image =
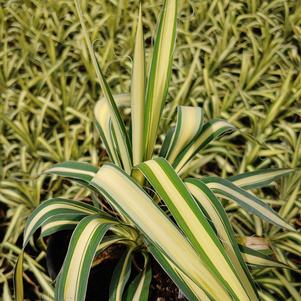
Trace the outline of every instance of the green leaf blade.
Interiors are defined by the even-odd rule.
[[[151,267],[149,263],[149,259],[147,255],[145,253],[144,255],[145,259],[144,257],[145,262],[144,266],[143,271],[138,273],[138,274],[135,278],[130,284],[127,290],[125,298],[125,301],[148,301],[149,291],[150,285],[152,278],[152,272]]]
[[[146,93],[145,115],[144,128],[144,144],[145,148],[144,153],[144,160],[150,159],[152,155],[154,146],[156,141],[156,137],[160,119],[167,94],[171,71],[173,53],[175,45],[176,29],[177,1],[175,0],[166,0],[164,3],[156,36],[149,76],[147,84]]]
[[[48,219],[61,214],[72,214],[80,216],[83,216],[92,214],[99,213],[99,210],[92,206],[87,204],[76,201],[60,198],[54,198],[43,202],[39,207],[34,210],[27,220],[25,227],[24,233],[23,246],[24,248],[26,246],[30,238],[37,229],[42,226],[46,223]]]
[[[123,166],[127,173],[130,173],[132,167],[132,163],[131,158],[132,158],[130,141],[123,121],[120,113],[111,92],[109,87],[105,79],[96,57],[92,44],[90,40],[86,26],[84,20],[83,12],[82,12],[79,0],[74,0],[76,7],[85,38],[86,42],[93,65],[104,96],[108,103],[110,109],[110,113],[115,132],[118,140],[118,144],[120,148],[120,152],[123,159]]]
[[[212,141],[227,133],[235,130],[235,127],[224,120],[218,119],[213,119],[204,124],[201,131],[195,137],[180,153],[174,161],[173,165],[177,172],[180,172],[184,165],[188,163],[194,155],[198,153],[202,149],[204,148]]]
[[[143,138],[144,111],[145,91],[145,62],[144,45],[144,41],[142,21],[142,17],[141,4],[140,6],[139,13],[139,17],[137,27],[135,44],[133,64],[132,78],[131,83],[131,109],[132,131],[133,164],[134,166],[142,162],[143,158],[143,153],[144,149]]]
[[[292,269],[292,268],[284,263],[281,262],[276,260],[271,256],[264,254],[261,252],[254,249],[252,249],[248,247],[240,245],[240,250],[241,248],[242,255],[246,263],[253,267],[258,268],[264,268],[268,267],[275,268],[279,268]]]
[[[238,276],[240,280],[245,288],[247,293],[251,300],[257,300],[258,298],[254,282],[245,263],[237,242],[235,238],[235,235],[222,204],[220,202],[210,190],[201,180],[195,179],[187,179],[185,183],[190,191],[194,197],[199,203],[202,208],[207,214],[211,220],[216,230],[218,235],[221,240],[230,259],[234,266]]]
[[[74,181],[76,181],[85,186],[89,186],[89,183],[94,176],[98,169],[94,166],[86,163],[77,162],[73,161],[67,161],[65,162],[56,164],[51,167],[43,172],[45,174],[50,174],[62,176],[70,179]]]
[[[225,179],[220,178],[216,177],[206,177],[201,179],[217,196],[233,201],[239,204],[239,205],[250,213],[254,214],[263,219],[277,226],[293,231],[295,231],[293,227],[290,225],[283,219],[270,207],[265,203],[256,197],[255,195],[248,192],[235,185],[231,182]]]
[[[114,270],[110,285],[109,294],[109,301],[117,301],[122,300],[123,292],[130,275],[131,271],[132,257],[132,249],[128,250],[126,250],[123,255],[119,260]]]
[[[122,158],[121,153],[126,153],[126,149],[123,149],[123,144],[118,144],[118,141],[116,139],[112,139],[111,133],[113,128],[112,121],[114,118],[111,113],[109,105],[105,97],[102,97],[96,104],[94,108],[94,116],[96,121],[96,125],[100,135],[101,139],[112,162],[113,162],[122,168],[124,164],[119,160]],[[118,107],[126,107],[130,105],[130,94],[118,94],[113,96]]]
[[[268,185],[272,182],[283,176],[284,176],[294,171],[294,169],[283,168],[279,169],[265,169],[236,175],[228,178],[231,182],[240,187],[247,190],[250,189],[254,189],[263,187]]]
[[[204,263],[215,277],[225,286],[235,300],[249,300],[245,291],[225,250],[202,211],[172,167],[164,158],[158,158],[143,163],[138,167],[165,203],[181,229],[185,234],[194,248],[202,259]]]
[[[115,223],[117,222],[111,219],[106,219],[97,215],[92,215],[84,218],[77,226],[72,235],[69,246],[56,286],[56,300],[68,300],[81,301],[85,299],[86,292],[89,274],[93,259],[96,253],[97,247],[106,233]]]
[[[169,147],[164,157],[172,164],[179,154],[197,135],[201,131],[203,123],[203,112],[201,108],[197,107],[179,106],[177,112],[177,121],[176,125],[175,130],[171,139]]]

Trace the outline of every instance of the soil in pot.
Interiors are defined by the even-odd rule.
[[[120,245],[114,245],[101,252],[96,260],[97,260],[98,264],[92,268],[89,276],[87,293],[86,297],[86,301],[105,300],[109,300],[109,291],[110,281],[115,267],[124,250],[124,246]],[[152,257],[151,262],[153,275],[150,287],[149,298],[150,301],[182,301],[187,300],[181,296],[177,287],[156,261]],[[47,243],[47,266],[49,274],[52,279],[55,279],[63,263],[68,247],[68,246],[72,231],[60,231],[55,234],[50,236]],[[137,270],[134,266],[129,280],[134,279],[137,273]],[[139,258],[137,258],[137,262],[139,262]]]

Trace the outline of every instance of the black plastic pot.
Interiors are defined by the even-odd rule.
[[[109,287],[111,278],[115,267],[118,261],[118,257],[116,255],[108,258],[102,262],[98,265],[92,268],[90,274],[88,282],[88,286],[87,290],[86,301],[105,300],[109,300]],[[48,272],[50,277],[54,280],[59,272],[62,265],[65,257],[72,232],[70,231],[60,231],[50,236],[48,240],[47,253],[46,259]]]
[[[92,268],[89,276],[86,301],[94,301],[99,300],[104,301],[109,300],[109,288],[112,275],[115,267],[124,250],[124,246],[116,245],[108,250],[104,251],[103,259],[100,264]],[[182,301],[186,300],[179,292],[179,290],[168,276],[162,269],[155,259],[151,258],[152,272],[153,276],[150,288],[149,297],[149,301]],[[59,272],[67,252],[69,242],[71,237],[72,231],[60,231],[50,236],[48,240],[46,263],[48,271],[50,277],[54,280]],[[133,267],[129,281],[137,276],[137,271]],[[136,261],[139,262],[139,255]]]

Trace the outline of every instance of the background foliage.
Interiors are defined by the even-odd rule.
[[[194,161],[186,172],[194,175],[213,174],[225,176],[266,167],[301,167],[301,0],[284,0],[262,1],[256,0],[226,1],[216,0],[192,1],[179,1],[178,30],[172,78],[168,96],[168,103],[162,124],[163,133],[178,104],[192,104],[204,107],[206,118],[223,117],[240,129],[240,133],[233,134],[215,143]],[[85,161],[99,166],[106,157],[93,124],[93,106],[101,95],[81,32],[73,1],[0,0],[0,182],[0,284],[2,299],[10,301],[12,274],[26,217],[42,200],[59,195],[85,197],[87,192],[62,180],[36,176],[54,163],[69,160]],[[90,32],[101,66],[114,93],[129,92],[135,29],[137,22],[138,0],[97,0],[83,3]],[[247,214],[232,204],[227,205],[236,233],[264,237],[280,260],[300,265],[301,238],[299,233],[284,233]],[[301,201],[300,172],[298,171],[271,187],[260,191],[261,197],[279,211],[283,217],[297,228],[301,227],[300,213]],[[300,278],[298,273],[286,270],[269,268],[254,272],[259,288],[269,289],[280,300],[300,300]],[[48,278],[44,272],[45,245],[32,245],[31,252],[39,255],[35,261],[28,255],[26,259],[26,281],[35,293],[36,299],[45,298],[51,289]],[[148,58],[161,1],[143,1],[143,19]]]

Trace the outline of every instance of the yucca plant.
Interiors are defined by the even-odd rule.
[[[115,244],[123,244],[126,251],[115,268],[110,287],[110,300],[147,300],[152,274],[151,257],[155,258],[188,300],[203,300],[230,301],[259,300],[259,296],[248,266],[286,266],[263,253],[240,244],[236,237],[223,206],[223,200],[235,202],[245,210],[279,227],[294,231],[293,227],[280,217],[274,210],[248,190],[268,185],[280,176],[290,173],[292,169],[261,170],[238,175],[227,179],[216,177],[185,178],[185,170],[194,156],[223,134],[235,131],[235,127],[224,120],[215,119],[205,122],[202,109],[198,107],[178,106],[176,124],[170,127],[161,146],[158,133],[172,69],[172,61],[176,35],[177,0],[166,0],[162,9],[148,75],[145,60],[141,7],[139,13],[132,71],[131,94],[113,96],[100,68],[87,32],[79,0],[75,3],[93,65],[104,96],[95,106],[96,125],[111,162],[98,167],[80,162],[66,162],[58,164],[47,170],[44,174],[61,176],[86,187],[95,196],[93,205],[69,199],[55,198],[45,201],[29,216],[24,233],[23,250],[34,233],[40,228],[42,237],[67,229],[74,229],[64,262],[55,284],[55,300],[85,300],[88,277],[95,255]],[[16,268],[15,279],[17,300],[23,300],[22,267],[23,256],[21,252]],[[136,273],[135,278],[129,282],[133,261],[138,253],[144,261],[141,271]],[[127,128],[119,109],[131,105],[131,122]],[[110,213],[99,206],[104,200],[115,209]]]

